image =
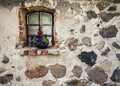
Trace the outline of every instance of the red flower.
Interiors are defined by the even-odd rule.
[[[36,33],[38,33],[38,35],[42,35],[44,33],[40,30]]]

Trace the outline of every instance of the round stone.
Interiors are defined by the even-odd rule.
[[[108,77],[104,70],[103,69],[99,67],[94,67],[96,68],[90,68],[86,69],[86,71],[91,81],[92,81],[98,84],[104,83],[107,79]]]
[[[100,49],[104,48],[105,42],[104,41],[100,41],[100,42],[96,44],[97,49],[99,49],[100,51]]]
[[[0,84],[6,84],[12,80],[13,78],[13,74],[7,74],[3,76],[0,76]]]
[[[2,60],[2,63],[7,64],[9,61],[9,59],[5,54]]]
[[[77,49],[78,43],[78,39],[77,39],[73,37],[72,38],[68,38],[66,42],[65,41],[65,45],[69,48],[70,51],[75,51]]]
[[[116,68],[113,72],[112,77],[111,75],[111,80],[115,82],[120,82],[120,68],[118,68],[120,67]]]
[[[118,31],[115,25],[112,25],[107,28],[104,28],[99,32],[102,37],[105,38],[111,38],[116,37]]]
[[[42,65],[39,66],[34,69],[30,70],[26,70],[25,73],[26,76],[31,79],[33,78],[37,78],[44,77],[48,72],[49,68],[44,66],[40,66]]]
[[[42,83],[43,86],[53,86],[55,83],[55,81],[49,80],[44,80]]]
[[[77,78],[81,78],[80,77],[82,73],[82,68],[80,66],[76,65],[76,67],[75,65],[72,71],[75,77],[76,76]]]
[[[17,76],[19,77],[16,77],[16,81],[20,82],[21,81],[21,77]]]
[[[86,37],[82,38],[82,40],[83,44],[87,46],[91,46],[92,45],[91,40],[91,38],[87,37]]]
[[[56,78],[61,78],[65,76],[66,74],[66,66],[58,64],[54,64],[56,65],[51,65],[50,68],[52,75]]]
[[[97,8],[101,11],[105,9],[109,4],[104,2],[98,2],[96,5]]]
[[[112,66],[112,62],[108,60],[105,60],[100,63],[100,67],[103,68],[104,71],[106,72],[110,72],[111,66]]]

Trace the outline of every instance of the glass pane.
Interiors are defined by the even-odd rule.
[[[27,17],[27,24],[39,24],[39,12],[35,12],[35,13],[28,14]]]
[[[39,26],[28,26],[28,31],[29,35],[37,35],[38,30]]]
[[[41,12],[40,15],[41,24],[52,24],[52,15],[48,13]]]
[[[42,26],[42,28],[43,34],[52,35],[52,26]]]

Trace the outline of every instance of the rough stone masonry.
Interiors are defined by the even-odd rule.
[[[0,86],[120,86],[120,0],[81,0],[0,0]],[[19,24],[18,11],[20,3],[24,3],[25,7],[32,7],[39,6],[39,7],[43,6],[55,10],[56,14],[54,23],[55,27],[54,28],[57,33],[58,41],[57,40],[58,47],[47,49],[41,51],[31,50],[32,49],[27,47],[19,49],[15,49],[20,44],[16,45],[18,37],[19,31]],[[26,49],[30,49],[28,53]],[[21,56],[20,52],[24,52]],[[24,21],[20,23],[25,23]]]

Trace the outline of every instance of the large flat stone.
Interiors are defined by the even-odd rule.
[[[29,78],[31,79],[36,78],[40,78],[45,76],[48,72],[49,68],[44,66],[40,66],[42,65],[39,66],[34,69],[28,70],[25,71],[25,75]]]
[[[86,71],[91,81],[92,81],[99,84],[103,83],[107,80],[108,76],[107,75],[103,69],[99,67],[93,67],[95,68],[90,68],[86,69]]]
[[[65,76],[66,74],[66,66],[58,64],[54,64],[56,65],[50,65],[50,70],[52,74],[55,78],[61,78]]]
[[[105,38],[111,38],[116,37],[118,31],[115,25],[112,25],[107,28],[104,28],[99,32],[102,37]]]

